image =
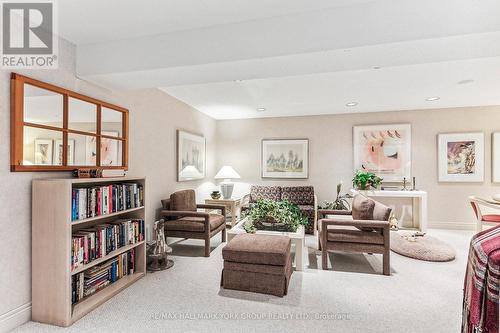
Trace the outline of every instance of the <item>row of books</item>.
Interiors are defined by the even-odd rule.
[[[72,221],[85,219],[143,206],[144,198],[144,191],[142,185],[134,183],[124,183],[122,184],[112,184],[98,187],[76,188],[72,189]]]
[[[120,219],[106,224],[98,225],[87,229],[83,229],[73,233],[72,237],[71,268],[72,271],[79,267],[99,258],[103,257],[123,246],[137,243],[145,240],[145,225],[144,220],[136,219]]]
[[[115,282],[124,276],[133,274],[135,270],[135,249],[131,249],[131,250],[101,264],[92,267],[85,271],[72,276],[72,304],[77,303],[85,297],[89,296],[103,288]]]

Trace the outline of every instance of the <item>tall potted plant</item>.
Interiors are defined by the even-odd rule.
[[[379,187],[383,179],[371,172],[366,172],[358,170],[354,176],[352,182],[353,180],[353,185],[356,189],[361,190],[368,190],[372,188],[376,189],[377,188]]]
[[[331,202],[329,201],[325,201],[318,207],[319,209],[340,210],[348,210],[350,209],[350,205],[348,199],[352,198],[352,197],[349,193],[342,195],[341,192],[343,183],[342,182],[337,185],[336,192],[336,196],[335,200]]]

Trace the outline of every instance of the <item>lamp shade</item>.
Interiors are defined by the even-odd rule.
[[[239,174],[230,166],[223,166],[215,176],[215,179],[237,179],[241,178]]]
[[[200,178],[202,175],[195,166],[191,165],[187,165],[182,171],[181,169],[180,175],[182,178],[189,179],[196,178]]]

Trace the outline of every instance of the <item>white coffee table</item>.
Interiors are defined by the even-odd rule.
[[[295,247],[295,267],[297,271],[304,271],[305,240],[305,231],[303,226],[301,224],[296,232],[282,232],[276,231],[260,230],[256,231],[256,234],[273,235],[281,235],[286,236],[290,238],[292,243]],[[247,232],[243,229],[243,225],[248,222],[248,217],[241,219],[234,227],[227,231],[228,243],[235,236],[238,234],[243,234]]]

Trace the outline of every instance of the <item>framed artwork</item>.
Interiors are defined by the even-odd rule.
[[[382,178],[384,182],[402,182],[404,178],[411,179],[411,124],[382,124],[380,125],[353,126],[353,147],[354,169],[373,173]]]
[[[181,130],[177,130],[177,181],[187,181],[201,179],[205,178],[206,160],[206,141],[204,136],[202,135],[192,133]]]
[[[119,157],[118,140],[101,137],[101,145],[100,149],[101,157],[101,166],[120,166],[121,162],[119,161]],[[97,165],[96,159],[97,155],[96,152],[97,146],[96,141],[96,137],[86,136],[86,165],[93,166]],[[102,131],[101,135],[111,136],[114,137],[118,137],[118,132],[108,131]]]
[[[35,155],[34,157],[35,165],[52,165],[53,163],[53,158],[52,160],[53,154],[52,155],[53,149],[53,140],[47,139],[35,139],[34,143],[35,145],[34,153]]]
[[[500,183],[500,132],[496,132],[492,134],[492,182],[496,183]]]
[[[262,155],[261,168],[262,178],[275,178],[298,179],[308,179],[309,139],[262,139]]]
[[[484,133],[453,133],[451,134],[438,134],[438,169],[440,182],[484,182]]]
[[[55,165],[63,165],[63,140],[55,140],[54,144],[54,148],[53,159]],[[68,157],[67,164],[70,165],[74,165],[75,144],[75,140],[69,138],[68,143]]]

